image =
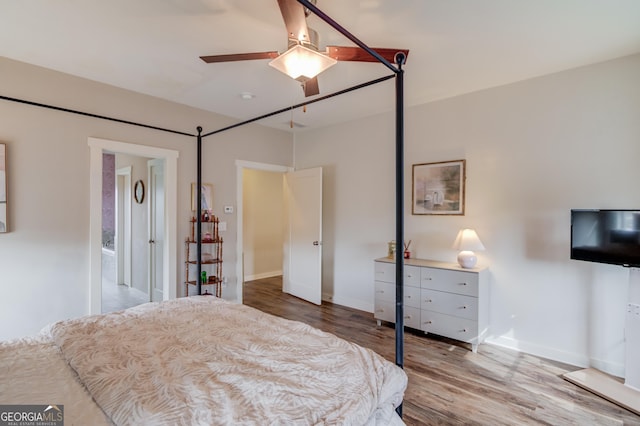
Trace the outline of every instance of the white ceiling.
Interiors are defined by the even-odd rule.
[[[14,59],[245,120],[305,101],[299,83],[268,66],[268,60],[207,64],[198,59],[203,55],[286,50],[286,33],[276,0],[0,0],[0,55]],[[405,70],[405,100],[407,105],[415,105],[640,52],[640,0],[318,0],[317,6],[370,47],[409,48],[410,52]],[[295,110],[261,121],[265,125],[288,130],[292,118],[298,126],[313,127],[324,126],[392,109],[394,105],[394,82],[389,81],[309,106],[306,112]],[[392,73],[381,64],[341,62],[319,76],[321,96]],[[321,49],[327,44],[354,45],[314,15],[307,22],[320,33]],[[239,95],[245,91],[254,94],[256,98],[246,101]]]

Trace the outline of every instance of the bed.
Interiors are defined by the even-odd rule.
[[[114,313],[89,316],[57,322],[43,329],[38,336],[0,343],[0,404],[60,404],[64,406],[65,424],[76,425],[214,425],[218,424],[267,425],[316,425],[329,424],[352,425],[374,425],[403,424],[394,409],[401,403],[408,379],[403,370],[372,351],[301,323],[276,317],[246,306],[233,303],[211,296],[194,296],[169,301],[150,303]]]

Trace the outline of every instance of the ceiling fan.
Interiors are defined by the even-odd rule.
[[[288,36],[288,51],[281,53],[275,51],[203,56],[199,57],[206,63],[228,62],[248,60],[271,59],[269,65],[287,74],[293,78],[301,82],[305,97],[319,94],[317,75],[339,61],[376,62],[378,61],[361,47],[329,46],[322,52],[318,50],[318,33],[307,26],[306,18],[311,12],[296,0],[278,0],[278,5],[284,20]],[[408,56],[409,49],[372,48],[382,57],[393,64],[396,53],[401,52]]]

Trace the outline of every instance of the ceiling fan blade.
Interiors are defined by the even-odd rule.
[[[332,58],[341,61],[375,62],[379,61],[362,48],[358,47],[334,46],[326,46],[326,54]],[[409,51],[408,49],[378,48],[371,48],[376,52],[382,56],[385,59],[391,63],[395,63],[395,57],[396,53],[401,52],[405,53],[405,58],[408,57]]]
[[[309,43],[310,39],[306,19],[304,8],[297,0],[278,0],[278,4],[285,23],[288,35],[288,38]]]
[[[239,54],[230,54],[207,56],[203,56],[199,57],[205,62],[208,63],[227,62],[248,60],[267,59],[272,59],[276,58],[280,54],[276,51],[272,51],[268,52],[245,53]]]
[[[314,77],[303,82],[302,85],[303,90],[305,95],[305,97],[307,97],[319,94],[319,86],[317,77]]]

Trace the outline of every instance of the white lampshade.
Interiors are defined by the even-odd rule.
[[[335,59],[303,46],[299,44],[297,44],[270,62],[269,65],[290,76],[291,78],[304,81],[313,78],[338,62]]]
[[[464,268],[473,268],[477,262],[477,258],[474,251],[481,251],[485,249],[475,230],[471,229],[461,229],[459,232],[453,244],[453,248],[460,251],[458,255],[458,263]]]

